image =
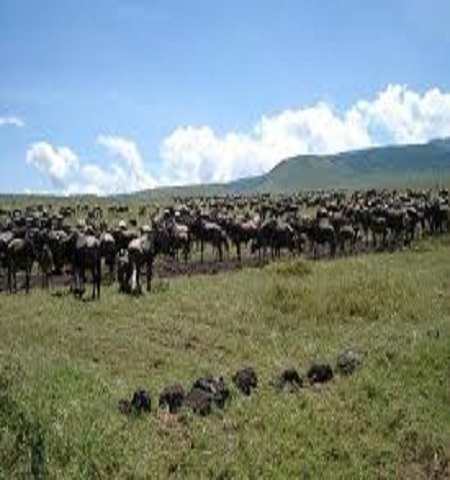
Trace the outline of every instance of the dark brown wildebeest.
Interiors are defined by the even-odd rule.
[[[29,238],[25,237],[26,238],[15,238],[8,244],[7,251],[8,283],[9,292],[12,293],[17,291],[17,280],[16,276],[19,269],[25,270],[25,285],[26,293],[29,293],[30,283],[30,277],[33,263],[35,258],[33,244]]]
[[[370,229],[372,236],[373,247],[376,251],[377,247],[377,236],[380,241],[378,248],[384,250],[387,246],[387,232],[388,234],[387,226],[387,222],[385,217],[379,214],[375,213],[370,216]]]
[[[393,246],[399,246],[405,243],[405,239],[407,222],[407,214],[405,209],[401,208],[390,208],[386,211],[385,215],[387,227],[390,233],[390,244]]]
[[[7,269],[7,252],[9,243],[13,240],[15,236],[13,232],[9,230],[2,232],[0,232],[0,267]]]
[[[353,253],[355,249],[356,242],[358,234],[358,227],[348,224],[340,227],[339,232],[337,235],[339,248],[341,253]]]
[[[38,265],[42,278],[41,284],[42,288],[46,289],[53,284],[52,274],[53,272],[53,257],[52,252],[48,243],[44,243],[37,255]]]
[[[442,233],[448,230],[449,221],[448,217],[449,213],[448,205],[444,201],[443,199],[439,198],[426,204],[424,213],[429,226],[430,232],[433,235]]]
[[[112,231],[111,233],[115,241],[116,249],[118,251],[122,249],[127,249],[130,242],[138,237],[138,234],[133,230],[127,229],[125,222],[121,221],[118,229]]]
[[[132,266],[129,258],[128,251],[123,249],[118,252],[117,265],[117,275],[119,286],[119,292],[124,293],[131,293],[131,279],[133,271],[132,270]]]
[[[189,227],[187,225],[174,221],[169,224],[171,242],[172,240],[173,245],[172,247],[176,256],[178,257],[178,251],[181,249],[185,263],[187,263],[188,258],[190,254],[191,239]]]
[[[55,274],[62,274],[64,266],[70,263],[71,261],[73,244],[71,242],[71,238],[65,231],[61,230],[50,230],[47,235],[47,243],[51,251],[52,255],[53,263],[53,267]]]
[[[209,242],[212,246],[214,251],[218,251],[218,258],[221,263],[223,260],[223,251],[229,252],[229,246],[227,234],[216,222],[204,220],[199,215],[190,227],[195,234],[196,238],[200,240],[201,260],[203,264],[204,256],[204,246],[205,242]]]
[[[74,243],[72,258],[72,263],[74,286],[74,295],[81,297],[84,293],[85,289],[84,285],[86,277],[86,270],[90,271],[92,278],[92,283],[93,287],[92,294],[92,299],[100,298],[101,280],[101,261],[100,242],[95,236],[83,233],[75,232],[73,239]]]
[[[330,256],[334,257],[336,251],[336,247],[337,243],[335,230],[327,218],[319,218],[311,221],[309,226],[306,227],[306,232],[308,236],[309,241],[313,248],[313,254],[315,261],[318,256],[318,246],[323,247],[327,245],[329,246]]]
[[[241,248],[242,244],[246,245],[252,240],[256,239],[257,234],[260,222],[259,221],[259,216],[257,218],[245,221],[241,220],[233,220],[226,225],[226,230],[231,240],[234,244],[236,248],[236,252],[238,261],[241,261]]]
[[[293,227],[289,223],[281,222],[274,218],[265,221],[258,230],[251,249],[253,254],[257,249],[259,257],[261,257],[261,248],[264,260],[267,256],[267,249],[270,248],[271,259],[280,257],[282,248],[286,248],[289,252],[294,253],[297,246],[297,237]]]
[[[116,243],[112,234],[108,232],[102,232],[99,237],[100,245],[100,252],[101,256],[104,260],[105,264],[108,268],[108,278],[110,285],[114,280],[116,259]]]

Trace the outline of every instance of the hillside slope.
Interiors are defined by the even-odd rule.
[[[288,193],[300,190],[337,188],[406,187],[437,186],[450,179],[450,139],[440,139],[424,144],[381,147],[347,152],[334,155],[302,155],[283,160],[265,175],[240,179],[226,184],[218,184],[162,188],[140,192],[138,198],[155,198],[164,196],[209,195],[265,192],[274,193]]]
[[[435,185],[450,177],[450,139],[434,141],[423,145],[408,145],[376,148],[347,152],[335,155],[315,156],[316,155],[298,156],[284,160],[268,173],[260,177],[256,183],[254,178],[240,181],[236,190],[247,191],[288,192],[305,189],[384,187],[426,185]],[[229,190],[234,191],[237,181],[229,184]]]

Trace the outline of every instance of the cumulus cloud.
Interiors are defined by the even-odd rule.
[[[127,192],[150,188],[159,185],[178,185],[211,182],[224,182],[245,176],[260,174],[271,169],[282,159],[299,154],[328,154],[342,151],[391,143],[422,143],[434,138],[450,136],[450,92],[444,92],[436,88],[420,93],[402,85],[390,85],[370,99],[360,99],[345,109],[338,110],[325,102],[264,116],[246,131],[230,131],[219,135],[211,126],[184,126],[176,128],[160,144],[160,171],[156,178],[148,172],[138,147],[133,140],[119,136],[101,135],[97,137],[97,143],[104,148],[108,164],[102,168],[98,162],[80,161],[75,153],[67,147],[53,147],[50,143],[42,142],[32,145],[27,153],[27,162],[35,166],[52,181],[53,186],[61,193],[86,193],[103,194]]]
[[[377,131],[383,133],[392,143],[423,143],[433,138],[444,137],[450,135],[450,93],[442,92],[436,88],[428,90],[422,95],[409,89],[405,86],[395,85],[390,85],[372,101],[361,100],[357,102],[353,110],[359,114],[364,120],[367,129],[374,137]]]
[[[195,127],[191,126],[179,127],[163,140],[160,149],[160,155],[163,161],[163,171],[160,182],[183,184],[211,181],[216,182],[228,181],[242,176],[260,174],[274,167],[281,159],[300,154],[326,154],[389,143],[420,143],[431,139],[450,135],[450,94],[434,88],[421,94],[401,85],[390,85],[371,100],[359,100],[341,113],[326,103],[320,102],[309,107],[290,110],[264,117],[246,133],[233,131],[220,135],[208,126]]]
[[[58,189],[64,186],[64,181],[73,170],[77,170],[79,166],[79,162],[76,154],[69,147],[54,147],[50,144],[46,142],[39,142],[32,145],[28,150],[26,154],[26,160],[27,164],[34,165],[40,172],[49,177],[54,187]]]
[[[25,122],[20,118],[15,116],[6,116],[4,117],[0,116],[0,127],[5,126],[23,127],[25,126]]]
[[[104,146],[112,157],[123,163],[125,170],[115,164],[113,170],[113,178],[124,185],[130,185],[133,190],[141,190],[155,187],[157,183],[155,179],[146,171],[141,155],[137,146],[133,141],[122,137],[101,135],[96,139],[100,145]]]
[[[27,163],[36,167],[44,176],[49,179],[57,192],[69,195],[82,193],[100,195],[135,191],[154,187],[157,183],[152,176],[146,172],[139,150],[134,142],[123,137],[107,136],[98,136],[97,143],[106,148],[107,156],[113,161],[103,168],[96,163],[80,160],[76,154],[68,147],[55,147],[47,142],[39,142],[31,145],[26,154]]]

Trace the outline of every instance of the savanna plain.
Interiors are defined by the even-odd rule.
[[[443,237],[415,243],[410,250],[393,253],[373,253],[330,261],[284,260],[265,267],[215,275],[157,279],[152,293],[136,297],[118,295],[116,286],[105,287],[98,302],[81,302],[58,286],[52,293],[35,288],[28,294],[0,295],[0,478],[17,478],[297,478],[450,478],[450,238]],[[204,374],[222,375],[231,389],[231,398],[224,409],[214,408],[211,416],[199,417],[186,408],[174,415],[157,408],[158,393],[167,385],[179,381],[187,390],[195,379]],[[293,367],[304,375],[313,361],[327,362],[335,367],[338,354],[348,346],[363,352],[363,361],[351,376],[335,375],[332,381],[322,385],[305,386],[294,393],[279,392],[272,381],[284,368]],[[140,386],[152,392],[152,413],[128,416],[119,411],[118,402]],[[230,380],[234,372],[244,365],[252,366],[258,374],[259,385],[248,398],[240,393]]]

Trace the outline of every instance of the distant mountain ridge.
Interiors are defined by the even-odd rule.
[[[132,195],[143,199],[170,196],[244,194],[259,193],[291,193],[302,190],[312,190],[337,188],[342,189],[369,188],[373,187],[380,188],[437,186],[450,179],[450,138],[435,139],[425,144],[400,145],[370,148],[345,152],[332,155],[301,155],[283,160],[267,173],[260,176],[244,178],[223,184],[209,184],[180,187],[167,187],[139,192]]]

